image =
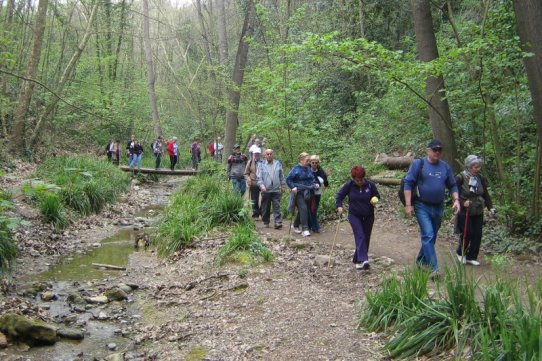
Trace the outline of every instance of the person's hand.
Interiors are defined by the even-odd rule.
[[[413,209],[412,205],[409,205],[405,206],[405,211],[408,218],[411,218],[413,214]]]
[[[373,205],[376,205],[379,201],[378,197],[374,196],[370,199],[370,203]]]
[[[489,215],[492,219],[493,218],[496,216],[497,210],[495,208],[491,208],[489,211]]]
[[[262,186],[260,189],[261,192],[263,193],[267,192],[267,190],[265,186]]]
[[[297,187],[295,187],[290,190],[295,194],[297,194]]]
[[[339,216],[341,216],[344,210],[343,211],[343,207],[338,207],[337,210],[337,214],[338,212]]]
[[[315,190],[319,189],[320,185],[319,187],[319,184],[315,183],[314,185],[314,189],[317,189]]]
[[[454,212],[454,214],[455,214],[459,213],[460,209],[460,203],[459,199],[455,199],[457,200],[454,200],[452,208],[453,208]]]
[[[285,187],[281,187],[281,193],[284,193],[286,191]]]
[[[465,208],[468,208],[469,207],[471,203],[470,200],[466,200],[463,205],[464,205]]]

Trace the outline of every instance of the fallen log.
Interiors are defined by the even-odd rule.
[[[92,263],[92,266],[99,268],[104,268],[112,270],[126,270],[126,267],[111,265],[106,264]]]
[[[196,175],[198,172],[192,169],[179,169],[171,170],[167,168],[153,169],[155,168],[140,168],[142,169],[133,168],[134,173],[150,174],[173,175]],[[119,169],[126,172],[130,172],[133,170],[126,166],[120,166]]]
[[[381,164],[385,165],[388,169],[407,169],[413,161],[414,159],[413,155],[410,152],[403,156],[390,156],[384,153],[377,154],[375,159],[375,163]]]
[[[373,177],[369,177],[370,180],[378,184],[387,185],[400,185],[401,180],[400,179],[392,178],[387,178]]]

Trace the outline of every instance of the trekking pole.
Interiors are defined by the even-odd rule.
[[[295,216],[296,205],[295,201],[295,197],[297,197],[297,193],[294,197],[294,202],[293,206],[292,215],[290,222],[290,224],[288,230],[288,236],[292,235],[291,234],[292,223],[293,223]]]
[[[328,259],[328,268],[332,267],[331,266],[331,259],[334,248],[336,241],[342,217],[342,213],[341,215],[340,213],[336,228],[335,234],[333,239],[332,246]]]
[[[465,222],[463,231],[462,248],[462,255],[461,253],[462,260],[464,256],[465,258],[465,251],[468,245],[467,243],[467,239],[468,213],[468,207],[466,207],[465,218]]]

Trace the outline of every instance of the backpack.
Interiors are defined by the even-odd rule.
[[[417,184],[422,181],[422,174],[424,163],[425,163],[423,158],[417,158],[413,161],[419,160],[418,159],[422,161],[421,167],[419,169],[413,189],[412,188],[411,202],[419,198],[419,192]],[[406,203],[404,195],[404,187],[406,174],[401,180],[399,189],[398,193],[398,197],[401,203],[402,203],[404,207]]]

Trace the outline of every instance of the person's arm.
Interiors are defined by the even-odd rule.
[[[227,161],[227,174],[229,180],[231,176],[232,161],[232,157],[234,156],[230,156]]]
[[[425,159],[421,159],[421,162],[414,161],[411,165],[404,179],[404,187],[405,209],[407,217],[412,217],[413,212],[412,201],[412,189],[413,185],[417,182],[417,176],[420,170],[420,168]]]
[[[328,176],[325,171],[321,168],[319,168],[318,175],[324,180],[323,184],[325,187],[329,187]]]
[[[446,184],[451,194],[452,194],[454,214],[457,214],[460,210],[461,206],[460,204],[458,188],[456,183],[456,179],[453,175],[452,170],[450,166],[446,164],[446,174],[447,172]]]
[[[263,177],[263,169],[264,165],[260,164],[260,165],[256,167],[256,177],[257,185],[262,193],[265,193],[267,190],[264,184]]]
[[[491,198],[488,191],[488,184],[487,180],[483,177],[480,176],[481,181],[483,188],[483,194],[482,196],[485,202],[485,204],[490,213],[495,213],[495,210],[493,206]]]
[[[250,170],[253,161],[251,159],[246,165],[244,173],[245,178],[247,185],[251,186],[251,181],[250,177],[251,169]]]
[[[339,217],[343,212],[344,210],[343,207],[343,201],[344,199],[347,195],[350,189],[350,184],[348,184],[352,181],[347,181],[341,188],[337,193],[335,199],[336,206],[337,212],[339,213]]]
[[[297,189],[293,183],[294,179],[296,175],[296,167],[293,167],[286,178],[286,183],[289,188],[293,190],[295,189],[297,192]]]

